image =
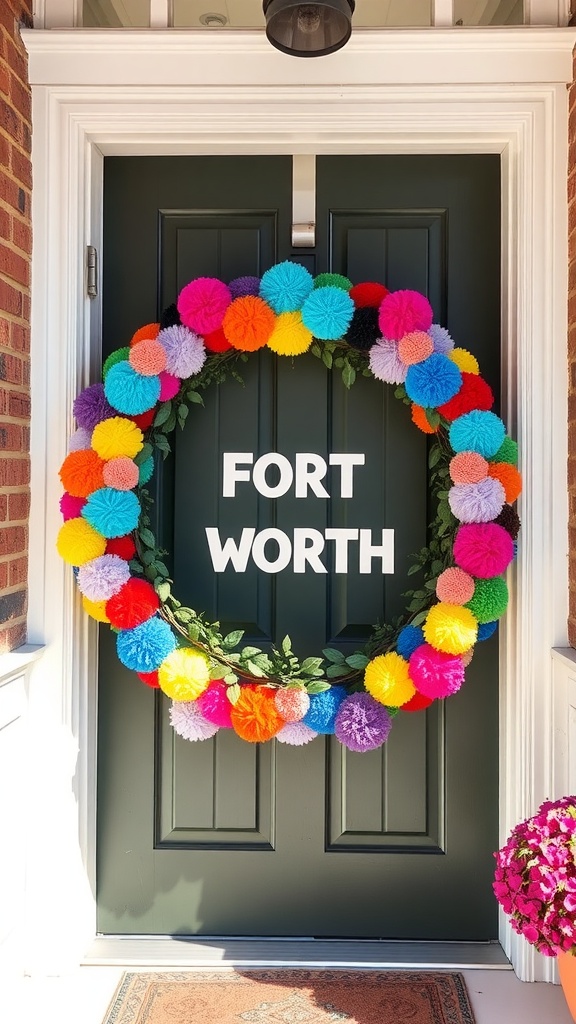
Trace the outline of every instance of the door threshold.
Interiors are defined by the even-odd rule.
[[[227,937],[99,935],[93,941],[81,962],[87,966],[180,967],[221,969],[286,967],[379,969],[384,968],[407,969],[472,969],[513,970],[499,942],[451,942],[291,938]]]

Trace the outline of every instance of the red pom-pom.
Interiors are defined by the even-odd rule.
[[[132,629],[151,618],[158,609],[160,604],[158,596],[150,583],[145,580],[133,577],[128,580],[121,588],[118,593],[108,600],[106,604],[106,613],[111,623],[115,627],[123,630]]]
[[[158,671],[154,671],[149,673],[136,673],[142,682],[148,686],[152,688],[159,688],[158,675]]]
[[[401,706],[401,711],[416,712],[424,709],[431,705],[434,700],[430,697],[424,696],[424,694],[417,692],[412,696],[408,702]]]
[[[374,282],[365,282],[355,285],[350,289],[349,294],[357,308],[372,307],[378,309],[382,301],[389,291],[384,285]]]
[[[154,407],[141,414],[129,417],[142,431],[146,430],[153,422],[156,412],[156,407]]]
[[[232,346],[225,336],[224,332],[221,328],[213,332],[209,333],[204,336],[204,345],[207,350],[213,352],[222,352],[230,350]]]
[[[105,554],[114,554],[129,562],[136,555],[136,547],[131,535],[126,535],[121,537],[110,539],[107,541]]]
[[[438,407],[440,415],[451,421],[473,410],[489,411],[494,403],[494,396],[492,390],[486,381],[477,374],[462,371],[462,385],[459,392],[449,401]]]

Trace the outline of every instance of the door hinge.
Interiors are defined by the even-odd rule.
[[[98,293],[98,255],[95,246],[88,245],[86,249],[86,288],[87,296],[91,298],[97,297]]]

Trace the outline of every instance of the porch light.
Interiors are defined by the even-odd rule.
[[[343,47],[348,41],[351,35],[351,18],[355,8],[355,0],[319,0],[313,3],[304,3],[299,0],[263,0],[263,10],[266,20],[266,35],[272,45],[283,52],[298,57],[311,57],[327,55]]]

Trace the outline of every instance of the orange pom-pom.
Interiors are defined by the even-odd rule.
[[[150,323],[138,329],[131,338],[130,345],[131,347],[144,340],[149,340],[157,338],[160,330],[160,323]]]
[[[59,475],[65,490],[70,494],[76,497],[87,497],[94,491],[104,487],[103,471],[104,462],[94,450],[89,449],[70,452],[64,461],[61,467]]]
[[[507,504],[513,504],[519,496],[522,490],[522,480],[521,475],[516,467],[508,463],[490,463],[488,471],[488,475],[500,481],[505,490],[506,500]]]
[[[427,418],[425,408],[413,403],[411,407],[411,415],[414,423],[422,432],[429,434],[433,434],[438,431],[438,427],[435,428],[430,425]]]
[[[276,707],[274,699],[274,689],[252,684],[246,684],[241,687],[241,693],[238,700],[231,710],[231,719],[234,730],[243,740],[250,742],[265,742],[273,737],[285,724]]]
[[[276,320],[276,315],[263,299],[257,296],[247,295],[234,300],[228,307],[224,316],[222,328],[227,339],[234,348],[245,351],[254,351],[266,345],[273,331]]]

